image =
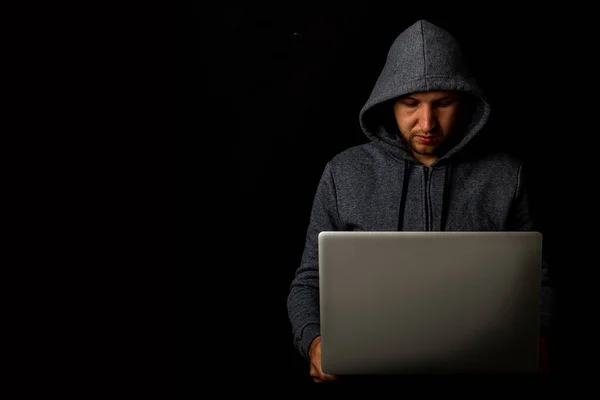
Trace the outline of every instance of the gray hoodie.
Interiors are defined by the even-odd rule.
[[[534,226],[528,202],[522,162],[507,154],[481,151],[473,142],[488,120],[490,107],[466,65],[460,48],[454,37],[443,29],[421,19],[401,33],[392,44],[382,71],[367,101],[359,113],[359,122],[369,142],[348,149],[336,155],[326,164],[315,195],[302,258],[291,285],[287,305],[295,346],[304,357],[308,357],[309,344],[320,332],[318,258],[317,237],[320,231],[343,230],[382,231],[480,231],[533,230]],[[457,138],[452,146],[428,168],[418,162],[400,139],[392,109],[393,99],[405,94],[431,90],[456,90],[467,94],[469,111],[461,122],[462,129],[454,133]],[[549,286],[545,262],[543,268],[542,326],[549,325],[547,290]]]

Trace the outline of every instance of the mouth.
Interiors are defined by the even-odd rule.
[[[438,137],[436,136],[416,136],[416,141],[423,144],[431,144],[438,140]]]

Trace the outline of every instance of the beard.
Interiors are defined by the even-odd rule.
[[[422,132],[416,132],[408,134],[401,133],[400,137],[402,144],[409,148],[409,150],[415,154],[426,156],[438,156],[442,154],[444,148],[445,138],[435,135],[436,139],[434,143],[430,144],[423,144],[417,142],[417,136],[422,136],[425,134]]]

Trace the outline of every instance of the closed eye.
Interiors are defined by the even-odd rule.
[[[452,105],[456,102],[455,101],[454,99],[445,99],[437,102],[437,106],[442,107],[447,107]]]
[[[411,99],[404,99],[400,102],[402,102],[402,104],[408,107],[412,107],[410,108],[417,107],[419,104],[419,102],[415,100]]]

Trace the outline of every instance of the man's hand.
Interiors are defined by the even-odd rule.
[[[547,344],[545,339],[541,338],[539,340],[539,373],[544,374],[549,374],[550,372],[550,365],[549,361]]]
[[[321,359],[321,337],[317,336],[312,342],[309,350],[310,366],[310,376],[313,378],[314,382],[318,382],[333,381],[338,380],[338,376],[329,374],[325,374],[322,370]]]

